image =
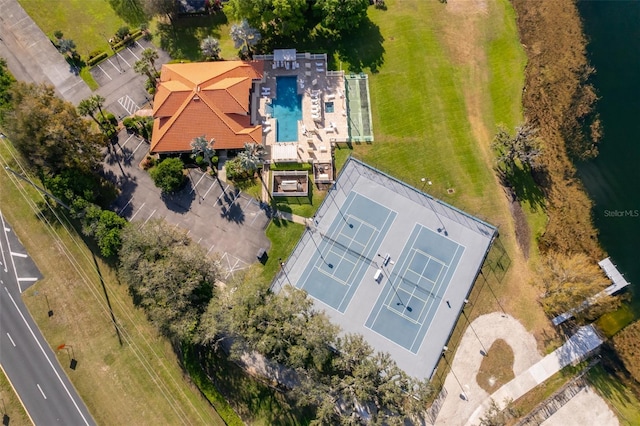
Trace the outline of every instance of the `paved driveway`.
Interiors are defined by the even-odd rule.
[[[149,146],[146,142],[123,131],[119,135],[119,141],[107,155],[105,165],[108,177],[118,184],[122,192],[112,206],[113,210],[140,226],[150,220],[163,218],[168,222],[187,231],[189,236],[204,247],[210,253],[218,253],[223,266],[227,271],[225,278],[235,271],[243,269],[256,260],[256,254],[260,248],[269,249],[270,243],[264,231],[270,221],[261,203],[251,197],[242,193],[229,184],[203,173],[197,169],[190,169],[187,184],[179,193],[171,196],[163,197],[159,189],[155,187],[147,172],[140,168],[139,164],[148,152]]]

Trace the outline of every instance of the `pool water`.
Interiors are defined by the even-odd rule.
[[[326,102],[325,105],[325,112],[328,113],[333,113],[334,111],[334,103],[332,102]]]
[[[302,97],[297,94],[297,77],[294,76],[290,77],[276,77],[276,97],[272,102],[272,114],[277,122],[277,129],[276,138],[277,142],[292,142],[298,140],[298,121],[302,119]]]

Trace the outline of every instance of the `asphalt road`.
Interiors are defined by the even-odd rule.
[[[21,292],[41,277],[34,264],[28,257],[25,250],[0,213],[0,290],[0,364],[35,425],[92,425],[96,424],[60,365],[56,357],[31,317],[20,296]]]

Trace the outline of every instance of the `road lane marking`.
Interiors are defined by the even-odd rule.
[[[28,257],[27,254],[19,253],[15,252],[11,252],[9,253],[13,256],[24,258],[27,258]]]
[[[7,246],[9,253],[12,253],[9,240],[7,234],[10,230],[6,225],[4,221],[4,218],[0,210],[0,220],[2,223],[2,227],[4,228],[5,234],[5,238],[7,245]],[[19,293],[22,293],[22,289],[20,285],[20,283],[18,279],[17,272],[14,259],[13,256],[10,256],[10,261],[11,259],[14,274],[18,287]]]
[[[14,306],[36,342],[42,353],[48,362],[53,371],[58,379],[62,385],[68,396],[77,410],[83,420],[87,426],[90,426],[90,424],[85,417],[80,408],[67,387],[50,359],[47,355],[45,351],[37,337],[21,311],[18,306],[14,299],[11,295],[6,286],[5,285],[5,290],[7,294],[11,300]]]
[[[37,384],[37,386],[41,393],[44,399],[48,399],[47,398],[39,384]]]
[[[26,281],[31,282],[35,282],[40,278],[34,277],[26,277],[22,278],[18,278],[18,281]]]
[[[11,337],[9,333],[8,332],[6,333],[13,346],[16,347],[16,345],[14,341]]]

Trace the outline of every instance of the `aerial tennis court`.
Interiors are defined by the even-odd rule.
[[[371,261],[376,255],[379,247],[396,215],[393,211],[355,192],[349,195],[340,214],[334,218],[326,234],[313,231],[311,237],[317,249],[301,277],[298,287],[304,289],[313,297],[342,313],[348,306]]]
[[[324,310],[332,321],[341,327],[343,333],[360,333],[376,351],[388,352],[402,369],[414,377],[427,378],[431,376],[459,316],[465,299],[469,294],[496,233],[495,227],[434,198],[357,160],[350,158],[289,258],[271,286],[276,292],[288,284],[307,291],[318,309]]]

